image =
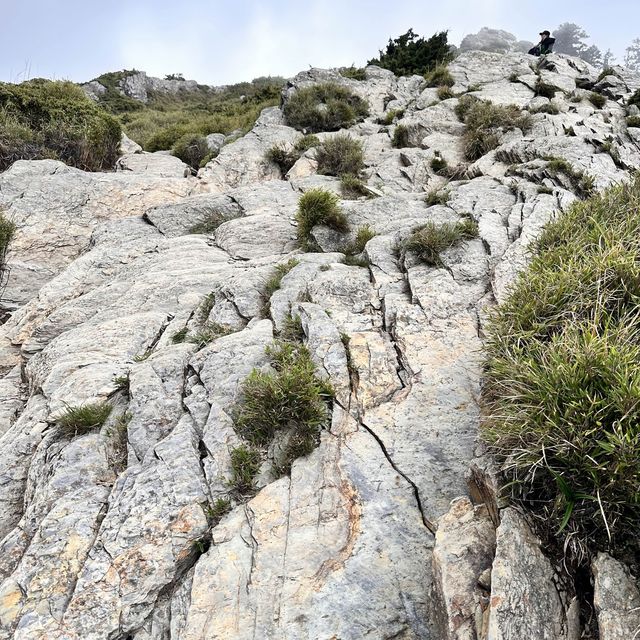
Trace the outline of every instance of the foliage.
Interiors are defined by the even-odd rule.
[[[452,87],[456,82],[445,64],[437,64],[434,68],[425,74],[426,83],[428,87]]]
[[[320,188],[314,188],[303,194],[299,201],[296,219],[298,224],[297,235],[301,247],[306,250],[312,249],[311,232],[314,226],[322,224],[339,231],[347,231],[349,227],[346,217],[339,207],[339,198],[333,193]]]
[[[546,156],[547,163],[546,167],[547,173],[553,176],[560,174],[565,175],[569,180],[574,190],[579,197],[583,198],[587,198],[593,195],[595,188],[595,183],[593,177],[588,175],[581,171],[575,169],[569,162],[564,159],[551,156]]]
[[[555,104],[551,103],[546,103],[534,108],[530,109],[530,113],[535,114],[540,113],[544,113],[552,115],[556,115],[560,113],[559,108]]]
[[[245,495],[251,493],[254,488],[254,479],[258,472],[260,467],[260,455],[258,451],[253,448],[242,445],[231,450],[230,454],[231,470],[231,477],[228,484],[240,495]]]
[[[411,141],[413,130],[414,129],[403,124],[398,124],[395,128],[391,143],[394,148],[405,148],[415,146]]]
[[[0,292],[5,279],[5,274],[7,270],[6,261],[9,246],[14,236],[16,230],[16,226],[14,222],[6,217],[0,208]]]
[[[300,88],[289,98],[284,107],[284,114],[288,125],[302,131],[308,131],[314,133],[325,131],[334,131],[351,126],[369,114],[369,108],[367,102],[345,87],[332,83],[314,84],[309,87]]]
[[[231,501],[227,498],[217,498],[212,506],[207,506],[205,510],[208,520],[215,526],[225,515],[231,511],[232,507]]]
[[[355,80],[362,81],[367,80],[366,71],[364,68],[359,68],[352,64],[350,67],[344,67],[339,70],[341,76]]]
[[[592,105],[598,109],[601,109],[606,103],[606,97],[603,95],[595,92],[591,92],[588,97],[588,98]]]
[[[631,127],[640,128],[640,116],[629,116],[626,120],[627,127]]]
[[[268,317],[270,310],[270,300],[275,291],[280,289],[282,280],[293,268],[299,264],[299,260],[291,258],[285,263],[276,266],[273,273],[266,281],[261,295],[262,303],[261,315],[264,317]]]
[[[447,161],[438,154],[431,159],[430,164],[431,169],[438,175],[446,176],[448,172],[449,167]]]
[[[640,179],[636,177],[632,184],[615,186],[585,202],[576,203],[558,220],[548,225],[537,243],[530,267],[521,275],[506,301],[496,311],[489,327],[484,392],[484,433],[501,461],[515,498],[533,510],[541,525],[552,532],[565,531],[567,548],[580,556],[580,549],[589,546],[618,549],[634,537],[640,512],[640,320],[638,309],[640,288]]]
[[[441,205],[445,205],[449,200],[451,195],[449,190],[440,190],[436,189],[429,192],[425,197],[425,202],[428,206]]]
[[[536,97],[544,97],[550,99],[554,97],[558,89],[552,85],[546,83],[539,77],[534,87],[534,93]]]
[[[477,223],[470,218],[466,218],[456,223],[445,223],[440,225],[430,222],[415,229],[405,241],[403,246],[404,250],[414,252],[424,263],[435,266],[442,266],[440,255],[441,252],[454,246],[461,241],[477,237],[478,233]]]
[[[15,161],[21,159],[58,159],[72,166],[89,171],[112,169],[119,154],[121,136],[121,129],[116,119],[95,105],[80,88],[70,82],[36,79],[17,85],[0,83],[0,172],[6,169]]]
[[[377,120],[378,124],[384,125],[388,126],[391,125],[396,118],[401,119],[406,111],[403,109],[391,109],[385,113],[383,117]]]
[[[280,144],[276,144],[267,151],[265,156],[267,161],[271,162],[277,165],[282,173],[282,174],[286,174],[292,167],[301,155],[294,150],[289,149],[284,145]]]
[[[319,379],[315,374],[315,368],[308,349],[300,343],[280,341],[266,350],[274,368],[269,373],[255,368],[243,383],[241,405],[235,420],[236,429],[239,435],[255,447],[267,447],[278,432],[285,432],[287,437],[283,463],[278,472],[287,473],[296,457],[309,454],[318,443],[320,428],[328,423],[329,416],[328,403],[333,396],[333,390],[328,382]]]
[[[638,106],[640,109],[640,89],[637,89],[632,95],[629,99],[627,103],[627,107],[634,105]]]
[[[629,69],[636,72],[640,71],[640,38],[635,38],[631,43],[625,50],[624,62],[624,66]]]
[[[105,422],[109,416],[112,410],[111,404],[104,402],[98,402],[77,406],[67,406],[64,412],[56,421],[64,434],[71,436],[88,432],[94,429],[100,428]]]
[[[113,381],[116,391],[121,391],[124,395],[129,396],[130,392],[130,377],[128,373],[121,376],[114,377]]]
[[[185,340],[189,342],[194,343],[200,348],[205,346],[217,338],[227,335],[233,332],[233,329],[227,326],[215,322],[207,321],[200,328],[197,332],[186,336]]]
[[[594,45],[588,45],[583,41],[590,36],[579,26],[573,23],[563,23],[554,30],[553,36],[556,40],[554,48],[554,52],[579,57],[594,66],[599,67],[602,62],[602,52]]]
[[[316,158],[318,165],[318,173],[325,175],[330,175],[340,177],[346,174],[358,176],[364,167],[364,155],[363,146],[361,142],[347,134],[336,134],[336,135],[326,138],[317,149],[316,154]]]
[[[451,88],[445,85],[438,87],[437,96],[440,101],[450,99],[455,97],[455,95]]]
[[[410,28],[406,33],[393,40],[389,39],[385,52],[379,50],[379,58],[374,58],[367,63],[391,70],[397,76],[404,76],[416,74],[422,75],[434,68],[439,63],[446,63],[453,57],[447,42],[447,32],[443,31],[435,34],[426,40],[415,33]]]
[[[196,169],[200,167],[203,160],[211,152],[206,140],[202,135],[186,134],[175,143],[172,150],[174,155],[187,164]]]
[[[356,233],[354,240],[346,246],[342,248],[342,252],[349,256],[353,256],[361,254],[365,249],[367,243],[378,234],[370,226],[365,224],[359,227]]]
[[[294,150],[302,154],[311,148],[316,147],[320,145],[320,140],[316,135],[312,134],[308,134],[303,136],[298,140],[294,146]]]
[[[343,174],[340,179],[340,184],[342,197],[346,199],[356,199],[360,197],[372,197],[372,194],[365,183],[359,177],[349,174]]]

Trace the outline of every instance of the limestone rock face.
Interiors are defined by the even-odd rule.
[[[544,225],[581,196],[570,179],[549,170],[545,156],[557,156],[592,177],[595,190],[626,179],[640,164],[639,143],[625,127],[623,102],[635,91],[633,75],[621,72],[603,109],[569,99],[587,95],[575,82],[595,82],[598,72],[577,59],[550,55],[542,69],[530,55],[465,51],[450,66],[456,94],[468,91],[491,102],[535,108],[548,103],[533,94],[538,72],[559,91],[553,99],[559,113],[532,113],[532,130],[504,133],[497,148],[470,164],[465,159],[456,97],[441,101],[421,77],[400,78],[371,66],[362,82],[342,77],[336,70],[310,69],[291,79],[284,101],[299,88],[328,80],[348,87],[370,102],[371,115],[347,131],[363,143],[366,167],[362,176],[371,196],[340,202],[351,228],[343,233],[317,225],[311,232],[320,249],[305,253],[298,248],[296,212],[301,194],[319,186],[341,195],[340,179],[319,174],[311,151],[285,176],[263,156],[273,144],[293,146],[302,134],[287,125],[280,107],[265,110],[249,133],[226,139],[217,156],[193,177],[173,156],[126,150],[113,173],[86,173],[52,161],[18,162],[0,176],[0,204],[18,227],[9,257],[10,278],[1,303],[9,318],[0,327],[0,640],[225,640],[264,638],[274,640],[418,640],[577,639],[579,618],[571,597],[556,590],[556,568],[517,512],[471,501],[466,482],[468,468],[484,460],[478,436],[483,324],[489,308],[507,294]],[[317,373],[335,389],[331,417],[314,452],[293,462],[290,474],[279,477],[274,468],[285,440],[265,449],[254,492],[235,492],[232,451],[244,442],[234,428],[245,378],[254,370],[270,371],[267,349],[297,317]],[[606,558],[596,561],[596,600],[602,637],[617,638],[634,624],[635,592],[629,576]],[[478,223],[479,236],[442,252],[440,266],[427,265],[399,248],[414,228],[427,223],[455,222],[469,216]],[[100,428],[63,429],[59,419],[69,407],[108,401],[112,412]],[[394,129],[378,122],[391,110],[405,110],[398,122],[413,127],[417,146],[398,150],[390,144]],[[459,168],[449,179],[435,173],[431,164],[438,155]],[[365,225],[371,236],[354,257],[353,240]],[[141,76],[129,88],[142,96],[147,81]],[[428,206],[424,197],[433,191],[439,203]],[[264,293],[276,274],[278,289]]]

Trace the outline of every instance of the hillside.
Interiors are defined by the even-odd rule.
[[[18,227],[8,255],[9,277],[0,305],[9,315],[0,333],[0,640],[198,640],[221,639],[352,640],[370,639],[486,640],[631,638],[640,624],[640,592],[626,565],[598,548],[577,576],[565,572],[556,550],[533,530],[530,520],[497,489],[498,469],[480,438],[483,350],[490,314],[509,295],[545,226],[594,194],[629,180],[640,165],[639,107],[629,104],[640,87],[640,77],[618,67],[603,74],[577,58],[553,55],[541,61],[525,54],[468,51],[427,77],[399,77],[372,65],[360,81],[330,69],[299,72],[245,134],[228,140],[196,176],[179,158],[136,150],[119,157],[115,172],[85,172],[54,160],[18,161],[0,175],[0,207]],[[162,111],[149,97],[139,114]],[[135,112],[123,110],[119,119],[135,127]]]

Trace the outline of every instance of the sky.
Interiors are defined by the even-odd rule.
[[[589,42],[604,50],[610,48],[620,61],[630,41],[640,36],[640,0],[558,0],[554,2],[499,0],[140,0],[0,0],[0,81],[20,82],[24,79],[41,77],[87,81],[107,71],[136,68],[158,77],[175,72],[204,84],[228,84],[266,75],[291,76],[310,67],[362,66],[393,38],[411,29],[427,37],[438,31],[449,30],[449,41],[457,45],[465,34],[477,32],[483,26],[504,29],[525,40],[535,41],[540,30],[552,30],[564,21],[578,23],[591,37]]]

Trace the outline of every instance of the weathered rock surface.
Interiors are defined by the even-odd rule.
[[[504,135],[501,146],[470,166],[464,179],[446,181],[431,170],[434,155],[463,163],[462,125],[455,113],[457,98],[440,101],[421,77],[396,78],[388,71],[368,66],[365,81],[348,80],[335,71],[312,69],[293,78],[284,96],[315,82],[332,81],[348,86],[370,102],[371,116],[348,131],[365,145],[365,181],[377,197],[341,202],[352,231],[340,234],[318,226],[312,232],[323,252],[303,253],[297,248],[295,215],[300,194],[319,185],[340,194],[339,179],[316,174],[316,162],[305,155],[286,178],[263,155],[274,144],[294,145],[302,134],[286,125],[280,108],[265,109],[252,131],[222,146],[218,155],[193,178],[175,157],[127,151],[114,174],[88,174],[51,161],[19,162],[0,176],[0,203],[18,226],[3,305],[12,311],[0,334],[0,640],[191,640],[267,638],[274,640],[342,640],[400,638],[406,640],[577,639],[577,606],[557,588],[555,569],[524,521],[506,508],[496,534],[497,508],[469,502],[465,477],[477,457],[482,330],[487,308],[505,296],[544,225],[578,197],[570,180],[548,171],[543,155],[557,155],[593,177],[596,189],[624,179],[640,164],[639,142],[625,128],[623,102],[634,88],[633,73],[600,88],[610,98],[602,110],[568,99],[577,82],[595,82],[598,73],[580,60],[551,55],[542,70],[530,55],[466,52],[450,64],[455,89],[501,104],[539,107],[534,91],[537,70],[559,91],[554,100],[559,114],[534,113],[532,131]],[[266,350],[291,316],[298,316],[318,375],[330,381],[335,391],[332,417],[315,452],[294,462],[290,475],[275,479],[269,458],[261,468],[255,494],[243,499],[231,490],[231,450],[243,442],[233,428],[243,382],[253,368],[269,369]],[[597,605],[603,638],[632,627],[636,594],[623,570],[605,558],[597,560]],[[426,265],[397,248],[417,225],[458,221],[468,215],[478,223],[479,236],[443,252],[440,267]],[[66,433],[56,421],[67,407],[108,400],[114,408],[104,426],[85,433]],[[417,131],[417,147],[396,150],[391,144],[392,128],[377,123],[390,109],[405,109],[400,121]],[[355,263],[343,251],[364,224],[375,232]],[[290,269],[267,302],[265,283],[285,263]],[[231,333],[206,340],[197,335],[215,323]],[[423,196],[433,190],[449,193],[441,205],[427,206]],[[221,516],[215,509],[218,499],[230,499],[230,512]],[[608,140],[618,152],[618,161],[603,151]]]

